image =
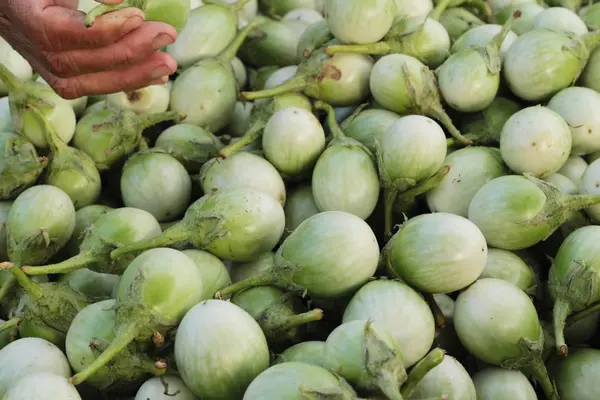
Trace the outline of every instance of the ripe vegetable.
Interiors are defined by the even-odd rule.
[[[372,58],[364,55],[348,53],[337,54],[330,58],[325,52],[326,48],[322,47],[299,65],[295,76],[278,86],[268,89],[252,92],[242,92],[241,97],[245,100],[253,100],[272,97],[290,92],[302,91],[305,95],[317,99],[335,106],[349,106],[360,102],[368,96],[368,82],[373,66]]]
[[[304,291],[318,298],[336,298],[349,294],[363,285],[376,271],[379,258],[379,246],[372,230],[364,221],[355,215],[339,211],[330,211],[317,214],[305,220],[282,244],[277,251],[274,266],[258,274],[238,282],[216,293],[217,298],[225,298],[250,287],[272,284],[289,290]]]
[[[519,174],[530,173],[539,178],[543,178],[558,171],[566,162],[572,149],[572,136],[569,126],[559,114],[549,108],[537,105],[520,110],[510,117],[503,127],[500,138],[500,148],[503,160],[511,170]]]
[[[121,275],[133,259],[133,256],[121,258],[117,260],[111,260],[110,253],[118,247],[158,237],[161,233],[160,225],[154,217],[146,211],[134,208],[120,208],[111,211],[99,217],[85,232],[84,238],[81,244],[79,253],[75,256],[59,263],[39,267],[23,266],[23,271],[30,275],[39,275],[71,272],[83,268],[88,268],[96,272]]]
[[[169,105],[170,91],[166,83],[162,85],[153,85],[142,88],[135,91],[127,92],[120,92],[108,95],[106,98],[108,104],[122,109],[131,110],[140,113],[162,113],[167,111]]]
[[[188,21],[180,32],[175,42],[167,47],[166,52],[173,57],[182,68],[187,68],[201,60],[218,56],[237,36],[238,20],[236,13],[248,4],[249,0],[243,0],[231,5],[219,1],[203,5],[190,13]]]
[[[14,133],[6,133],[0,132],[0,200],[13,200],[25,190],[34,185],[48,164],[47,158],[39,156],[33,144],[24,137]]]
[[[471,354],[484,362],[510,369],[518,369],[532,376],[540,385],[548,400],[557,400],[558,398],[541,357],[543,348],[543,334],[535,307],[527,295],[511,283],[499,279],[486,278],[477,281],[465,291],[460,294],[455,304],[454,326],[461,342]]]
[[[497,96],[487,108],[479,112],[466,115],[460,126],[461,131],[465,133],[465,137],[477,144],[482,145],[491,145],[496,146],[500,143],[501,131],[505,124],[511,116],[521,109],[520,105],[512,100]],[[456,140],[450,139],[452,145]]]
[[[440,17],[439,21],[447,31],[452,42],[454,42],[464,34],[470,30],[478,26],[485,25],[485,22],[468,10],[461,7],[452,7],[445,10]]]
[[[114,299],[110,299],[91,304],[80,311],[71,324],[66,337],[66,354],[75,373],[85,370],[115,339],[116,315],[115,309],[116,303]],[[111,362],[110,366],[102,366],[85,383],[102,390],[108,390],[116,386],[127,383],[135,382],[148,373],[158,375],[164,373],[164,365],[153,360],[137,349],[133,344],[122,350]]]
[[[137,390],[136,397],[132,400],[198,400],[191,391],[180,378],[174,375],[162,375],[164,376],[150,378]]]
[[[490,44],[498,34],[502,32],[504,26],[496,24],[484,24],[471,28],[454,41],[451,48],[451,52],[454,53],[470,49],[484,47]],[[501,43],[499,53],[502,57],[518,37],[515,33],[509,30]],[[515,23],[519,19],[516,19],[511,25]]]
[[[186,169],[189,173],[197,173],[202,165],[212,158],[218,155],[219,151],[224,147],[221,141],[209,132],[204,129],[194,125],[188,124],[177,124],[162,132],[156,141],[155,147],[165,151],[178,160]]]
[[[533,387],[524,374],[518,371],[494,367],[485,369],[476,373],[473,377],[473,382],[475,386],[477,398],[479,400],[511,400],[515,399],[522,400],[538,400],[537,395]]]
[[[503,62],[503,68],[504,76],[511,91],[520,98],[527,101],[542,101],[549,98],[559,91],[571,85],[578,79],[586,64],[590,55],[590,51],[594,48],[600,39],[600,33],[594,32],[578,37],[571,37],[563,33],[547,30],[535,30],[522,35],[510,48],[505,55]]]
[[[111,252],[111,258],[115,260],[127,254],[157,247],[181,243],[188,243],[199,249],[207,250],[222,259],[240,262],[246,262],[254,260],[261,254],[273,249],[281,237],[284,227],[284,214],[281,205],[269,195],[252,189],[238,188],[213,192],[205,195],[190,206],[181,221],[164,231],[160,236],[121,247]]]
[[[380,143],[376,142],[377,159],[380,177],[384,189],[385,227],[385,237],[391,236],[392,208],[395,202],[400,202],[398,212],[405,212],[413,200],[413,193],[422,194],[441,181],[447,172],[447,168],[441,170],[447,152],[445,135],[439,124],[427,117],[415,115],[411,115],[401,118],[390,125],[383,135]]]
[[[379,59],[373,67],[370,78],[370,89],[375,100],[387,109],[402,115],[417,114],[428,116],[438,119],[451,135],[463,144],[472,144],[469,140],[463,137],[444,110],[441,103],[435,77],[427,67],[415,58],[401,54],[390,54]]]
[[[484,236],[477,226],[467,219],[453,214],[443,213],[421,215],[407,221],[387,244],[386,249],[390,270],[410,285],[426,293],[450,293],[464,288],[475,282],[485,268],[488,250]]]
[[[202,277],[193,261],[179,251],[165,248],[156,248],[141,254],[126,269],[119,283],[116,297],[115,336],[106,349],[90,364],[69,379],[72,383],[78,385],[94,375],[100,369],[110,362],[134,341],[149,341],[156,331],[164,337],[165,332],[175,326],[192,307],[200,301],[202,293]],[[145,279],[138,279],[141,275]]]
[[[597,258],[599,254],[595,243],[600,234],[600,229],[596,226],[587,226],[577,230],[567,237],[559,249],[551,269],[549,280],[549,289],[554,301],[553,317],[554,333],[556,347],[564,356],[569,352],[563,333],[566,318],[573,312],[580,311],[599,300],[593,285],[597,282],[598,268]]]
[[[588,30],[583,20],[573,11],[563,7],[550,7],[539,13],[534,20],[534,30],[540,30],[549,29],[557,32],[568,33],[581,36],[587,34]]]
[[[373,212],[378,202],[380,191],[380,183],[373,154],[361,143],[345,136],[335,119],[335,112],[331,106],[319,101],[315,103],[315,107],[327,112],[329,129],[334,138],[328,145],[326,150],[319,157],[312,173],[312,188],[314,200],[320,211],[342,211],[350,213],[366,220]],[[353,186],[353,182],[361,182],[360,187]]]
[[[74,147],[88,154],[96,164],[97,168],[101,171],[109,169],[117,164],[122,162],[129,156],[134,153],[136,149],[142,145],[143,139],[142,134],[145,129],[164,121],[173,120],[178,120],[181,115],[173,111],[163,113],[147,114],[137,114],[133,111],[110,108],[102,110],[96,111],[85,116],[78,122],[73,142]]]
[[[381,109],[369,109],[353,114],[342,122],[341,127],[345,135],[360,142],[367,147],[367,149],[374,153],[376,152],[375,140],[377,139],[381,141],[384,134],[391,124],[400,118],[400,115],[393,112]]]
[[[345,323],[337,327],[328,337],[325,346],[325,357],[330,371],[336,373],[359,388],[368,391],[382,391],[389,399],[402,399],[399,388],[406,379],[407,375],[403,362],[401,350],[390,334],[375,323],[357,320]]]
[[[96,18],[110,12],[129,7],[133,7],[141,9],[144,13],[145,20],[150,21],[155,21],[167,23],[173,26],[178,32],[182,30],[188,19],[190,12],[190,0],[174,0],[167,2],[159,0],[126,0],[121,3],[113,5],[102,4],[91,10],[87,14],[85,18],[85,24],[89,27],[94,24]]]
[[[402,19],[412,17],[421,16],[425,16],[433,10],[433,4],[432,0],[423,0],[416,2],[409,0],[394,0],[396,4],[397,8],[397,18]]]
[[[93,160],[87,154],[80,150],[68,146],[58,135],[54,128],[44,118],[40,111],[32,107],[31,110],[38,120],[38,122],[42,127],[47,142],[49,147],[51,156],[42,178],[45,183],[62,189],[70,198],[75,208],[78,209],[93,204],[98,200],[101,190],[101,178]]]
[[[79,248],[84,239],[85,232],[95,221],[103,215],[114,209],[103,205],[91,205],[82,208],[76,211],[75,220],[75,227],[69,241],[65,247],[68,255],[73,256],[77,255],[79,252]]]
[[[71,236],[75,225],[75,210],[72,202],[66,193],[57,187],[46,185],[37,185],[26,190],[16,198],[8,214],[7,227],[8,232],[7,241],[8,258],[14,263],[20,266],[27,264],[32,265],[38,265],[45,262],[63,248]]]
[[[21,80],[4,65],[0,63],[0,79],[9,90],[9,96],[10,111],[15,132],[22,135],[33,143],[38,149],[46,149],[48,146],[43,129],[34,113],[30,108],[34,107],[43,114],[44,119],[52,126],[65,143],[69,143],[74,136],[76,119],[73,109],[70,104],[55,93],[49,86],[33,81]]]
[[[59,282],[65,283],[76,292],[84,296],[92,301],[100,301],[112,298],[113,290],[118,283],[120,276],[113,274],[98,273],[86,268],[83,268],[63,275],[59,278]]]
[[[266,67],[273,66],[282,67],[299,64],[301,58],[296,55],[300,37],[305,32],[297,30],[291,25],[299,21],[278,21],[258,15],[255,20],[258,24],[258,33],[249,36],[240,49],[239,56],[242,61],[248,65],[256,67]]]
[[[62,400],[82,400],[76,388],[69,383],[68,379],[59,375],[54,374],[53,372],[48,372],[29,374],[19,379],[13,384],[9,388],[4,395],[3,400],[21,400],[25,399],[52,400],[58,398]]]
[[[490,248],[488,251],[488,256],[485,267],[479,279],[490,278],[502,279],[512,283],[519,288],[529,294],[534,294],[538,284],[538,277],[532,267],[516,254],[505,250]]]
[[[446,355],[441,363],[430,370],[416,386],[411,398],[417,399],[434,398],[442,398],[444,397],[465,400],[478,400],[473,382],[464,367],[453,357]]]
[[[241,151],[240,142],[231,145],[221,150],[218,157],[214,158],[202,166],[199,175],[194,178],[200,185],[204,193],[210,193],[219,190],[224,190],[240,188],[246,188],[256,190],[268,195],[281,204],[285,204],[286,198],[286,188],[281,176],[273,165],[263,157],[249,152]],[[246,143],[246,138],[244,138],[242,143]]]
[[[571,156],[575,156],[586,155],[594,152],[600,150],[600,117],[596,112],[598,106],[600,106],[600,93],[588,88],[578,87],[571,87],[563,90],[556,94],[549,102],[547,107],[556,112],[567,122],[571,131],[572,143]]]
[[[427,354],[433,343],[435,331],[434,319],[430,308],[421,295],[404,283],[382,279],[367,283],[356,292],[346,307],[343,317],[343,324],[355,320],[372,321],[389,333],[402,351],[405,368],[413,366]],[[397,307],[396,304],[402,304],[402,307]]]
[[[211,132],[216,132],[228,124],[236,104],[238,87],[236,78],[231,65],[231,60],[234,59],[241,44],[251,31],[256,27],[256,23],[251,23],[243,29],[227,47],[216,56],[204,59],[195,64],[180,74],[174,82],[171,92],[170,108],[184,116],[181,122],[197,125]]]
[[[359,43],[355,45],[349,44],[336,45],[338,44],[329,45],[326,50],[327,54],[346,53],[355,53],[379,55],[385,55],[395,53],[400,53],[414,57],[425,64],[433,68],[438,67],[445,60],[450,49],[450,38],[444,26],[437,21],[452,0],[442,0],[428,16],[418,16],[396,19],[393,25],[385,30],[385,35],[371,37],[375,40],[346,40],[336,35],[339,40],[346,43]],[[360,35],[364,36],[364,30],[354,28],[351,24],[345,23],[342,29],[347,29],[348,34]],[[329,25],[335,35],[334,26],[330,20]],[[360,12],[355,8],[351,8],[353,12]],[[343,19],[337,19],[338,23],[342,23]],[[387,16],[391,17],[392,13],[387,12]]]
[[[301,223],[312,216],[321,212],[318,207],[314,199],[312,187],[309,185],[304,185],[298,187],[288,195],[284,208],[285,218],[285,228],[283,236],[284,239],[288,237]]]
[[[203,291],[202,300],[212,299],[217,291],[231,284],[231,279],[228,271],[224,263],[214,255],[204,251],[191,249],[182,251],[182,253],[189,257],[196,265],[199,269],[202,275]]]
[[[396,7],[393,0],[373,0],[368,2],[362,1],[327,0],[325,3],[326,13],[326,20],[334,36],[339,40],[345,43],[367,44],[376,42],[382,39],[388,32],[392,25],[396,11]]]
[[[278,356],[273,364],[277,364],[289,362],[297,362],[319,366],[327,369],[327,362],[325,356],[325,342],[321,341],[305,341],[292,346],[287,349]]]
[[[321,320],[323,316],[323,311],[319,309],[314,309],[306,312],[299,298],[272,286],[261,286],[248,289],[232,297],[232,303],[238,306],[248,313],[257,321],[264,333],[269,343],[273,345],[283,343],[301,341],[303,334],[303,325]]]
[[[587,349],[583,348],[576,350],[566,358],[561,358],[556,365],[554,371],[556,386],[561,399],[567,399],[571,398],[575,399],[588,400],[596,399],[600,394],[598,387],[595,383],[597,379],[598,369],[600,366],[600,351],[596,349]]]
[[[426,193],[427,204],[431,212],[438,212],[451,213],[464,217],[468,217],[468,210],[472,199],[479,189],[493,179],[507,174],[507,169],[503,162],[498,149],[487,147],[469,147],[452,152],[446,157],[445,165],[450,167],[449,172],[438,185]]]
[[[514,1],[510,0],[513,4],[505,7],[499,15],[497,15],[497,22],[500,23],[504,22],[517,10],[521,12],[521,17],[515,23],[512,30],[519,36],[534,30],[534,22],[536,17],[546,9],[538,4],[536,0],[526,0],[528,1],[518,0]]]
[[[259,326],[250,315],[234,304],[218,300],[209,300],[197,304],[186,314],[178,328],[175,343],[175,356],[179,373],[188,387],[200,398],[239,399],[252,381],[269,366],[269,352],[265,337]],[[219,324],[206,324],[205,321],[218,319]]]
[[[19,378],[38,373],[51,373],[56,376],[61,376],[67,378],[70,376],[70,366],[65,356],[58,347],[42,339],[36,338],[22,338],[11,343],[5,347],[0,352],[0,395],[4,396],[11,385],[15,383]]]
[[[455,110],[463,112],[475,112],[480,111],[488,107],[497,95],[500,86],[501,58],[500,49],[512,26],[513,20],[519,18],[520,14],[516,12],[504,25],[501,31],[493,37],[491,41],[480,46],[476,46],[455,52],[438,68],[436,72],[441,95],[447,104]]]
[[[588,167],[588,163],[581,157],[571,156],[563,166],[558,172],[560,174],[566,177],[570,180],[576,185],[579,185],[583,175]]]
[[[319,120],[309,111],[296,107],[288,107],[279,110],[273,114],[265,126],[262,138],[262,146],[265,156],[282,175],[290,177],[298,176],[310,171],[325,148],[325,134]]]
[[[357,398],[354,390],[345,380],[321,367],[297,362],[288,362],[272,366],[264,371],[252,381],[243,396],[243,400],[258,400],[266,398],[283,398],[291,400],[301,400],[307,398],[318,398],[326,396],[343,399],[352,399]]]
[[[474,196],[469,208],[468,218],[477,225],[484,235],[489,246],[507,250],[518,250],[530,247],[548,238],[570,216],[570,212],[585,208],[600,202],[600,197],[593,195],[568,195],[563,193],[556,187],[527,174],[524,176],[510,175],[494,179],[481,188]]]
[[[159,150],[150,150],[137,153],[129,158],[122,169],[121,182],[121,193],[124,204],[128,207],[136,208],[147,211],[151,214],[160,222],[166,222],[175,220],[183,214],[190,202],[192,182],[185,168],[173,157]]]

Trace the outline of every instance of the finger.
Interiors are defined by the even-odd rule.
[[[110,5],[114,5],[122,3],[125,0],[96,0],[97,2]]]
[[[41,50],[58,52],[68,50],[95,48],[107,46],[141,26],[144,21],[144,13],[138,8],[127,8],[106,14],[98,18],[92,27],[86,27],[83,22],[85,15],[81,12],[68,8],[52,6],[44,9],[39,20],[30,26],[40,44]]]
[[[165,53],[154,53],[138,64],[124,68],[79,76],[71,78],[59,78],[51,74],[46,70],[40,73],[59,95],[66,99],[74,99],[84,96],[109,94],[124,91],[133,91],[148,86],[151,82],[172,74],[177,70],[177,64],[173,58]]]
[[[66,78],[91,73],[120,68],[135,64],[145,59],[153,53],[174,42],[177,35],[176,30],[170,25],[157,22],[147,22],[120,40],[105,47],[96,49],[74,50],[57,53],[45,53],[46,68],[59,78]]]

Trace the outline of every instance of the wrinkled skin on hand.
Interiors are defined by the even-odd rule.
[[[99,95],[125,91],[132,91],[153,84],[163,84],[177,68],[175,60],[165,53],[156,51],[174,42],[178,33],[172,26],[158,22],[144,22],[144,14],[140,9],[126,8],[99,17],[91,28],[87,28],[84,23],[85,14],[77,10],[78,0],[5,0],[0,3],[0,33],[64,99],[72,99],[88,95]],[[100,3],[119,4],[123,0],[96,0]]]

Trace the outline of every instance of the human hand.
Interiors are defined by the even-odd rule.
[[[87,28],[83,21],[85,14],[77,10],[78,0],[8,0],[0,2],[0,35],[20,53],[55,91],[65,99],[72,99],[88,95],[98,95],[134,90],[153,84],[165,83],[170,75],[176,71],[177,65],[174,59],[166,53],[156,51],[175,41],[178,32],[170,25],[158,22],[144,22],[143,12],[135,8],[127,8],[104,15],[98,18],[92,27]],[[96,0],[100,3],[119,4],[123,0]]]

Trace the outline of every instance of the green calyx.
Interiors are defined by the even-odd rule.
[[[40,229],[38,233],[28,237],[18,242],[9,229],[7,237],[7,246],[9,258],[17,265],[38,264],[44,263],[59,251],[62,247],[62,243],[56,239],[51,237],[46,230]]]
[[[467,9],[459,7],[454,7],[446,10],[439,19],[440,23],[445,27],[453,42],[470,29],[476,26],[484,25],[486,23],[469,11]]]
[[[140,114],[127,110],[108,109],[95,112],[84,117],[77,125],[74,141],[74,146],[88,154],[95,163],[98,170],[105,170],[122,161],[136,150],[143,141],[142,133],[147,128],[164,121],[173,120],[178,121],[182,117],[179,113],[171,111],[162,113]]]
[[[244,290],[252,287],[272,285],[290,292],[295,292],[302,295],[303,298],[306,294],[307,290],[294,282],[294,276],[302,267],[302,266],[288,262],[281,256],[282,246],[275,255],[273,266],[267,269],[240,281],[234,283],[218,291],[215,295],[215,299],[227,299]]]
[[[549,275],[548,288],[551,296],[554,300],[553,315],[553,324],[555,341],[556,347],[559,353],[565,356],[568,354],[568,347],[565,341],[564,332],[565,325],[567,318],[571,312],[583,310],[597,300],[598,280],[598,274],[596,270],[587,266],[583,261],[573,261],[568,270],[567,274],[564,279],[559,280],[553,270]],[[553,264],[552,269],[557,268]]]
[[[521,356],[516,358],[505,360],[501,365],[502,368],[519,370],[533,377],[533,379],[539,383],[548,400],[558,400],[559,398],[555,385],[550,379],[542,357],[544,349],[544,334],[540,326],[540,338],[536,341],[532,341],[525,338],[521,338],[519,345],[521,352]]]
[[[9,270],[13,275],[18,283],[25,292],[27,297],[19,326],[20,337],[26,337],[30,336],[41,337],[52,342],[58,346],[64,349],[64,340],[71,323],[79,311],[90,303],[85,297],[74,291],[67,284],[55,283],[44,283],[38,284],[32,281],[18,266],[8,265]],[[2,267],[7,268],[6,264]]]
[[[502,65],[502,61],[500,51],[502,45],[507,35],[510,31],[516,19],[520,18],[521,12],[517,10],[513,14],[506,22],[503,26],[502,30],[497,34],[494,37],[486,46],[476,49],[485,61],[490,74],[495,75],[500,73]]]
[[[523,174],[543,192],[546,197],[546,201],[542,210],[535,217],[520,223],[529,227],[546,225],[548,229],[547,235],[541,240],[545,240],[553,234],[567,219],[571,212],[590,207],[596,204],[600,203],[600,195],[567,195],[563,193],[555,186],[539,179],[528,173]]]
[[[12,133],[0,133],[0,200],[12,200],[25,190],[35,184],[49,161],[44,157],[39,157],[34,145],[20,135]]]
[[[380,338],[373,329],[371,322],[366,322],[364,330],[364,345],[365,363],[364,368],[372,380],[369,386],[377,387],[391,400],[404,400],[398,388],[407,380],[407,374],[403,364],[399,358],[398,350],[390,347],[387,343]]]
[[[299,328],[304,325],[313,322],[321,320],[323,316],[323,311],[319,309],[315,309],[307,312],[302,312],[302,303],[290,293],[285,293],[278,289],[273,287],[256,287],[244,291],[233,297],[232,302],[248,312],[258,322],[269,342],[273,344],[281,344],[289,342],[295,342],[302,339],[302,333]]]
[[[32,107],[30,108],[41,126],[45,137],[49,145],[51,153],[50,161],[45,171],[43,178],[46,183],[60,188],[67,193],[73,202],[76,209],[95,203],[100,194],[101,188],[101,178],[99,173],[95,166],[94,161],[85,153],[80,150],[71,147],[64,143],[55,130],[46,120],[40,111]]]

